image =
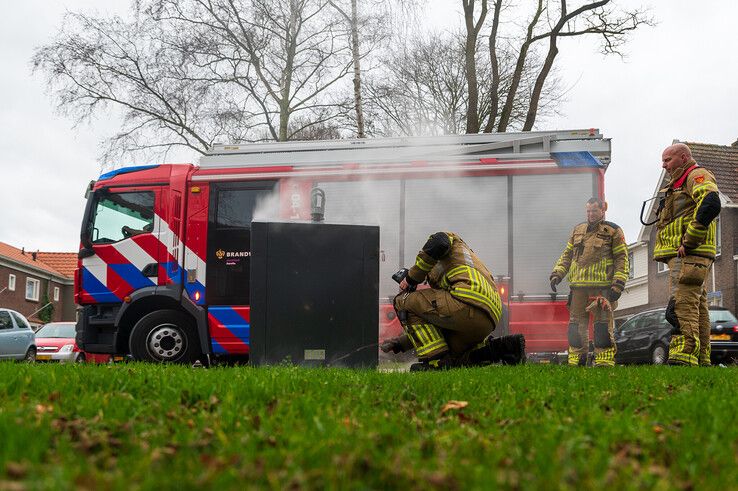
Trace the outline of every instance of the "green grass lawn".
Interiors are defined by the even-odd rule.
[[[738,368],[625,367],[589,369],[541,365],[478,368],[444,372],[410,373],[279,367],[198,369],[151,365],[75,366],[0,363],[0,489],[260,488],[549,489],[727,489],[738,489]],[[456,407],[443,409],[449,401],[464,401]]]

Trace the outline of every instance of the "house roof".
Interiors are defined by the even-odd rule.
[[[60,278],[65,278],[69,279],[73,278],[73,273],[76,266],[76,253],[37,253],[34,261],[32,252],[27,252],[0,241],[0,258],[8,259],[19,264],[49,273]],[[69,255],[75,255],[74,266],[71,270],[69,269],[71,262]],[[42,256],[52,257],[50,264],[42,260]]]
[[[73,278],[78,264],[78,253],[72,252],[39,252],[36,257],[41,260],[41,261],[67,277]]]
[[[726,145],[718,145],[690,142],[684,142],[690,149],[696,162],[710,171],[715,176],[719,190],[733,202],[738,202],[738,146]]]

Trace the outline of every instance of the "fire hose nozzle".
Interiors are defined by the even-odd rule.
[[[405,279],[407,278],[409,271],[407,268],[402,268],[392,275],[392,279],[399,284]],[[416,285],[408,284],[408,291],[411,292],[416,290]]]
[[[588,305],[585,309],[586,312],[589,312],[596,308],[600,308],[604,311],[612,311],[612,306],[608,299],[600,295],[594,298]]]

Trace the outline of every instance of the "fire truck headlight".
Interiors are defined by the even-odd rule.
[[[194,294],[194,299],[195,301],[199,301],[201,297],[201,295],[200,291],[196,291]]]

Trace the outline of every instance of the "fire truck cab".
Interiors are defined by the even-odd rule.
[[[411,264],[428,235],[442,229],[459,233],[489,266],[498,281],[506,303],[507,321],[495,333],[524,333],[530,352],[553,352],[566,350],[566,283],[552,295],[547,278],[574,225],[584,220],[584,203],[592,196],[604,198],[604,173],[610,161],[610,141],[595,129],[384,139],[217,145],[196,164],[168,164],[121,168],[102,175],[90,187],[81,230],[81,243],[75,281],[75,299],[80,307],[77,328],[77,343],[88,352],[130,355],[139,360],[188,363],[220,356],[248,358],[250,342],[250,232],[252,220],[310,220],[310,191],[317,186],[325,192],[325,221],[380,225],[380,339],[400,333],[390,302],[398,290],[390,275],[401,267]]]

